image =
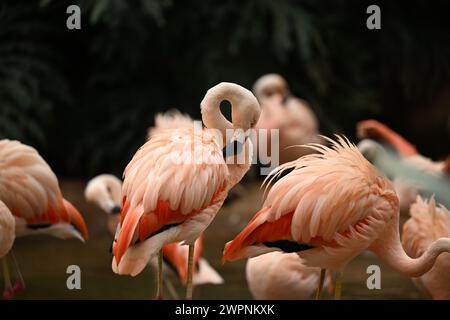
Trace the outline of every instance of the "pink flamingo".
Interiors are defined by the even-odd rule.
[[[211,222],[223,203],[231,187],[238,183],[250,167],[252,146],[250,140],[246,138],[258,120],[260,113],[259,104],[251,92],[233,83],[222,83],[208,90],[201,104],[202,118],[207,129],[183,128],[176,130],[166,130],[154,136],[139,149],[125,170],[123,190],[123,203],[119,228],[113,247],[114,256],[112,266],[115,273],[136,275],[142,271],[150,258],[157,254],[165,244],[182,241],[189,245],[187,298],[192,298],[192,264],[195,241]],[[220,103],[227,99],[232,107],[232,124],[220,113]],[[226,134],[227,129],[234,132],[232,137]],[[243,155],[244,160],[235,160]]]
[[[402,161],[405,165],[413,167],[432,175],[437,176],[442,176],[450,173],[450,156],[444,161],[434,161],[418,153],[416,147],[399,134],[394,131],[379,121],[370,119],[357,123],[357,134],[359,138],[364,139],[368,138],[381,140],[387,142],[400,156]],[[415,200],[419,192],[419,186],[408,179],[398,177],[394,177],[393,183],[400,200],[400,206],[402,214],[408,214],[410,206]],[[376,148],[375,144],[367,142],[362,143],[365,152],[370,150]]]
[[[338,141],[328,140],[333,144],[331,148],[316,144],[308,145],[319,153],[307,155],[293,162],[282,165],[265,180],[270,182],[286,170],[293,170],[277,181],[270,190],[261,209],[237,237],[226,244],[223,255],[223,260],[228,261],[255,256],[274,251],[297,252],[305,265],[336,271],[335,298],[340,298],[342,269],[354,258],[366,249],[375,253],[389,266],[411,277],[420,276],[431,269],[436,259],[441,253],[450,251],[450,238],[441,238],[432,243],[420,258],[412,259],[404,251],[399,239],[399,205],[397,196],[389,180],[383,176],[364,158],[355,145],[339,136]],[[323,283],[319,283],[319,296]]]
[[[87,201],[96,205],[101,208],[103,212],[107,213],[107,227],[109,232],[113,235],[115,235],[120,219],[119,213],[121,209],[122,193],[122,181],[114,175],[108,174],[102,174],[93,178],[88,182],[84,191],[84,196]]]
[[[297,146],[313,142],[321,142],[318,136],[318,122],[316,117],[308,103],[304,100],[294,97],[290,93],[287,83],[284,78],[277,74],[268,74],[258,79],[254,84],[253,91],[260,102],[262,109],[260,119],[256,126],[257,129],[267,129],[267,136],[268,146],[271,147],[271,130],[275,129],[279,129],[279,157],[280,163],[284,163],[295,160],[301,156],[311,152],[309,148],[302,148]],[[268,153],[271,154],[271,149]]]
[[[110,174],[102,174],[95,177],[89,181],[85,189],[85,198],[90,202],[95,204],[103,210],[107,215],[107,224],[109,232],[113,235],[115,235],[120,219],[119,214],[121,209],[122,189],[122,181],[115,176]],[[187,260],[188,250],[187,246],[183,246],[181,242],[176,243],[166,244],[163,248],[163,261],[167,267],[163,269],[163,275],[166,280],[165,282],[169,291],[174,298],[178,297],[175,289],[169,280],[173,275],[177,276],[182,283],[186,285],[187,279]],[[223,279],[201,255],[203,246],[203,234],[195,241],[195,247],[193,265],[193,285],[210,284],[219,284],[223,283]],[[156,259],[151,259],[150,265],[156,269],[157,263]],[[158,299],[162,297],[162,292],[160,290]]]
[[[443,206],[437,206],[433,197],[431,200],[425,200],[418,196],[415,202],[412,205],[410,211],[411,218],[403,225],[402,242],[406,252],[410,256],[416,258],[422,256],[432,244],[436,240],[443,237],[450,237],[450,212]],[[444,253],[438,257],[433,267],[428,272],[417,278],[412,278],[415,285],[423,292],[432,296],[433,299],[445,300],[450,300],[450,275],[448,271],[450,268],[450,253]]]
[[[76,238],[84,242],[88,237],[87,227],[81,215],[67,200],[62,197],[57,178],[48,165],[35,149],[19,142],[5,139],[0,141],[0,199],[13,215],[15,219],[15,237],[28,235],[47,234],[63,239]],[[7,279],[4,297],[11,298],[13,293],[24,288],[23,279],[15,263],[20,279],[12,289],[10,279]],[[7,268],[6,261],[3,266]]]
[[[276,251],[248,259],[246,266],[246,277],[248,285],[254,299],[261,300],[304,300],[310,298],[317,288],[321,272],[320,268],[307,267],[302,264],[297,253],[284,253]],[[331,276],[328,272],[323,286],[331,291],[332,287],[332,281]]]

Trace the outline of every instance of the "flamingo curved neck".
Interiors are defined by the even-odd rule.
[[[122,183],[119,179],[114,176],[106,175],[102,175],[95,178],[90,181],[87,186],[85,190],[85,197],[90,201],[94,203],[107,213],[117,213],[117,208],[120,207],[121,199],[122,187]]]
[[[432,243],[424,253],[419,257],[414,259],[408,256],[401,244],[398,229],[398,222],[390,226],[391,229],[386,232],[384,237],[379,239],[370,249],[376,253],[384,262],[394,269],[410,277],[418,277],[429,271],[433,266],[437,258],[441,253],[450,252],[450,238],[441,238]]]
[[[221,131],[225,140],[225,130],[228,129],[239,128],[240,126],[235,123],[239,118],[240,115],[244,115],[245,111],[249,104],[253,103],[252,99],[252,94],[247,90],[233,83],[221,83],[208,90],[201,104],[202,119],[205,126],[210,129],[217,129]],[[223,101],[227,101],[231,104],[233,124],[227,120],[220,111],[220,103]]]

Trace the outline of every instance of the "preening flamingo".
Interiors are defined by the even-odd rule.
[[[450,213],[443,205],[437,206],[433,197],[431,200],[422,199],[419,195],[416,200],[412,205],[410,211],[411,218],[403,225],[402,242],[406,252],[410,256],[416,258],[422,256],[433,242],[442,237],[450,237]],[[428,272],[417,278],[413,278],[413,281],[419,289],[436,299],[450,299],[450,253],[444,253],[438,257],[433,267]]]
[[[269,150],[269,154],[272,154],[271,145],[271,130],[275,129],[279,129],[279,141],[278,150],[280,163],[284,163],[295,160],[301,156],[311,152],[308,148],[297,147],[301,145],[314,142],[321,142],[318,136],[318,122],[316,117],[308,103],[304,100],[295,97],[291,95],[286,80],[278,74],[268,74],[259,78],[255,83],[253,88],[253,92],[260,102],[262,107],[261,116],[256,126],[257,129],[267,129],[267,143]]]
[[[6,205],[0,200],[0,259],[2,260],[4,277],[5,285],[5,290],[3,294],[3,298],[9,299],[13,297],[14,291],[13,287],[10,281],[9,271],[7,265],[6,256],[12,248],[15,237],[15,220],[12,214]]]
[[[201,104],[202,119],[206,128],[182,128],[175,130],[166,130],[154,136],[138,150],[124,172],[123,201],[119,231],[113,247],[114,256],[112,266],[115,273],[136,275],[141,272],[147,263],[165,244],[182,241],[189,246],[187,298],[192,298],[192,260],[194,252],[194,242],[208,226],[221,207],[231,187],[238,183],[251,166],[252,144],[248,138],[249,130],[257,123],[260,113],[260,108],[257,100],[250,91],[232,83],[221,83],[208,90]],[[220,103],[225,100],[229,101],[232,107],[232,124],[220,113]],[[226,133],[227,129],[233,132],[232,136]]]
[[[154,121],[154,126],[148,129],[147,140],[153,136],[165,130],[172,130],[182,128],[194,128],[194,120],[187,114],[182,113],[176,109],[170,109],[169,111],[162,113],[156,114]],[[224,204],[231,202],[244,194],[244,188],[238,184],[234,188],[230,190]]]
[[[5,139],[0,141],[0,199],[13,215],[15,219],[15,233],[16,237],[39,234],[47,234],[63,239],[76,238],[84,242],[88,237],[87,227],[81,215],[72,204],[62,197],[57,178],[48,165],[35,149],[19,142]],[[19,287],[23,286],[22,278],[19,283]]]
[[[87,184],[84,193],[86,200],[97,205],[99,207],[107,214],[107,225],[109,232],[113,235],[115,235],[120,218],[119,214],[121,209],[122,193],[122,181],[114,175],[108,174],[101,174],[91,179]]]
[[[85,191],[85,198],[90,202],[95,204],[108,214],[108,228],[111,234],[115,235],[119,221],[120,204],[121,200],[122,185],[122,181],[114,175],[108,174],[102,174],[95,177],[88,182]],[[188,250],[187,246],[183,246],[181,242],[164,245],[163,250],[163,258],[167,268],[164,268],[164,276],[167,280],[175,273],[182,283],[186,285],[187,279],[187,262]],[[203,236],[201,235],[196,241],[194,255],[194,263],[197,267],[193,275],[193,285],[208,284],[219,284],[223,283],[223,279],[211,266],[206,259],[202,258],[201,254],[203,246]],[[175,291],[171,283],[166,281],[169,291],[171,291],[173,296],[176,296]],[[152,259],[150,264],[155,268],[157,264],[156,259]]]
[[[248,259],[246,266],[246,277],[249,289],[254,299],[259,300],[304,300],[309,298],[315,293],[321,272],[320,268],[308,267],[304,266],[296,253],[284,253],[276,251],[272,252]],[[331,290],[332,286],[332,281],[331,276],[328,272],[323,286]]]
[[[379,256],[387,265],[411,277],[418,277],[431,269],[436,259],[441,253],[450,251],[450,238],[441,238],[432,243],[420,258],[412,259],[405,252],[399,239],[399,202],[393,187],[388,179],[379,173],[377,169],[365,159],[356,146],[340,136],[336,142],[329,139],[332,148],[312,143],[308,146],[319,153],[304,156],[295,161],[280,166],[265,180],[269,183],[288,169],[293,170],[278,180],[269,191],[262,208],[236,238],[225,245],[223,261],[229,261],[256,256],[274,251],[297,252],[305,265],[337,271],[336,278],[335,297],[340,298],[341,272],[348,263],[363,251],[367,249]]]

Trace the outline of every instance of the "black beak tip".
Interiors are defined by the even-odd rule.
[[[111,213],[114,214],[119,214],[121,211],[121,207],[119,206],[115,206],[111,209]]]
[[[245,142],[246,142],[248,137],[245,137],[244,143],[236,140],[232,141],[225,146],[222,150],[223,159],[229,156],[239,155],[242,151],[243,151]]]

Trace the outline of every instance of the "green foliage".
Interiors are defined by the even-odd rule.
[[[57,51],[52,44],[57,36],[50,24],[43,20],[41,15],[36,13],[34,6],[26,5],[10,5],[4,2],[0,7],[0,137],[6,137],[23,141],[27,143],[42,145],[46,143],[45,130],[52,122],[52,113],[55,107],[70,104],[71,99],[66,80],[58,68],[57,64],[61,62]]]
[[[363,117],[378,115],[395,107],[406,110],[426,105],[450,80],[450,44],[447,40],[450,24],[444,14],[449,11],[449,5],[443,1],[433,8],[424,1],[417,1],[408,12],[401,3],[390,2],[382,5],[382,30],[370,31],[366,28],[366,4],[359,1],[265,0],[230,1],[112,0],[95,0],[61,1],[50,0],[22,1],[6,0],[0,6],[0,135],[33,144],[50,157],[59,173],[75,175],[89,175],[100,172],[111,172],[120,174],[134,152],[144,141],[147,128],[152,125],[154,113],[176,107],[199,118],[199,103],[207,89],[220,81],[233,81],[250,88],[257,77],[268,72],[278,72],[286,77],[294,93],[311,101],[325,133],[338,131],[353,134],[355,122]],[[78,3],[82,12],[82,30],[66,30],[65,25],[67,5]]]

